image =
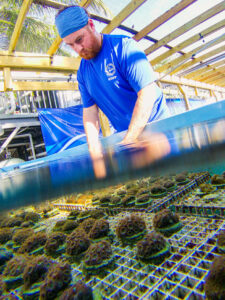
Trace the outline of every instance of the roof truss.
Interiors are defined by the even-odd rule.
[[[209,42],[197,47],[189,52],[184,51],[185,48],[211,34],[215,34],[225,27],[225,20],[220,21],[215,23],[173,47],[169,43],[176,38],[184,34],[198,25],[202,24],[211,18],[225,10],[225,0],[204,12],[188,22],[182,25],[159,40],[152,38],[150,33],[165,23],[195,3],[199,0],[181,0],[173,7],[154,20],[137,32],[131,28],[125,28],[123,22],[141,6],[148,0],[131,0],[126,7],[110,20],[104,19],[100,16],[91,16],[107,24],[102,31],[104,33],[111,33],[114,29],[119,28],[125,29],[131,33],[136,41],[143,39],[150,40],[152,45],[145,49],[146,54],[151,54],[160,48],[164,48],[167,50],[162,54],[158,54],[150,61],[157,72],[165,72],[173,74],[182,74],[188,79],[195,79],[209,84],[224,86],[224,80],[225,76],[223,67],[224,59],[219,60],[214,63],[207,63],[207,59],[212,59],[217,55],[224,53],[224,46],[220,45],[225,39],[225,35],[218,36]],[[27,88],[25,83],[13,82],[11,75],[11,71],[16,70],[26,70],[71,73],[76,73],[80,62],[79,58],[64,57],[55,55],[62,41],[58,35],[46,54],[46,55],[22,54],[15,51],[16,47],[28,10],[32,4],[32,0],[24,0],[11,38],[8,51],[4,52],[0,52],[0,68],[3,72],[3,75],[9,77],[1,83],[4,89],[16,89]],[[33,3],[48,6],[53,8],[66,7],[67,5],[51,0],[33,0]],[[90,4],[91,0],[81,0],[80,5],[87,8]],[[177,52],[181,56],[177,58],[171,59]],[[208,49],[208,52],[199,56],[198,54]],[[66,86],[71,89],[71,85],[63,85],[62,90]],[[34,85],[37,87],[41,83]],[[210,50],[211,46],[215,48]],[[56,85],[59,88],[58,82]],[[48,85],[43,84],[43,87]],[[213,88],[210,85],[209,89]],[[169,62],[165,61],[169,59]]]

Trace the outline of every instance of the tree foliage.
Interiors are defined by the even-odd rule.
[[[50,46],[53,42],[57,36],[57,32],[56,28],[54,24],[54,17],[56,13],[56,10],[50,7],[44,6],[46,5],[35,4],[35,0],[34,0],[31,6],[24,22],[20,36],[18,42],[16,46],[16,51],[28,52],[37,53],[46,53]],[[0,50],[7,50],[15,25],[23,0],[2,0],[0,4]],[[109,10],[105,7],[103,1],[99,0],[93,0],[90,5],[92,9],[100,12],[105,14],[109,14]],[[78,4],[80,3],[80,1],[70,0],[58,0],[57,2],[69,5]],[[70,54],[61,49],[56,53],[66,55],[70,55]]]

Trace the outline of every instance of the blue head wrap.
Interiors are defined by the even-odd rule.
[[[83,8],[79,6],[72,6],[67,8],[58,14],[55,19],[55,23],[59,33],[60,37],[63,38],[76,31],[77,31],[87,25],[88,21],[88,16],[84,9],[85,8]]]

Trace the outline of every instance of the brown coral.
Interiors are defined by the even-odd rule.
[[[32,221],[34,223],[38,222],[41,218],[41,217],[38,213],[34,212],[27,212],[25,215],[25,216],[24,220],[27,221]]]
[[[30,228],[26,228],[24,229],[19,229],[19,230],[14,233],[16,234],[14,234],[12,239],[15,244],[20,245],[29,237],[34,234],[34,231]]]
[[[66,235],[60,232],[55,232],[57,233],[51,233],[48,237],[44,247],[47,254],[50,255],[54,255],[60,246],[64,243],[66,239]]]
[[[19,217],[15,217],[17,216],[13,217],[10,217],[6,219],[5,220],[5,221],[1,223],[1,227],[17,227],[21,225],[23,221],[23,219]]]
[[[90,218],[83,220],[79,226],[81,228],[88,234],[93,226],[96,220],[93,218]]]
[[[78,228],[69,235],[66,240],[66,253],[71,256],[79,256],[85,252],[89,247],[90,245],[90,241],[87,235],[83,229]]]
[[[61,292],[64,288],[68,286],[72,279],[71,271],[71,267],[69,264],[65,263],[54,263],[50,268],[45,279],[45,280],[40,289],[40,300],[52,300],[57,298],[59,292]]]
[[[139,216],[135,214],[132,214],[120,220],[116,228],[116,233],[119,239],[123,240],[123,241],[132,237],[136,235],[138,236],[139,235],[145,232],[146,228],[146,225],[144,219],[143,219]]]
[[[23,274],[23,273],[28,261],[28,259],[26,256],[22,255],[17,255],[12,258],[12,259],[8,261],[3,273],[3,276],[10,276],[15,277]]]
[[[98,219],[100,220],[96,220],[94,224],[89,233],[89,238],[94,239],[98,239],[107,236],[109,232],[109,223],[108,221],[103,219]]]
[[[168,209],[164,209],[156,214],[155,215],[153,219],[153,224],[154,228],[164,228],[170,226],[179,222],[179,216]]]
[[[225,230],[221,230],[223,231],[220,231],[217,237],[217,245],[219,252],[224,253],[225,253]]]
[[[166,189],[170,189],[174,187],[175,185],[174,181],[170,180],[166,180],[168,181],[165,181],[163,185]]]
[[[175,176],[175,180],[179,183],[182,183],[186,181],[187,179],[187,178],[186,174],[182,173],[179,174]]]
[[[53,261],[50,260],[44,256],[37,256],[28,261],[23,273],[24,287],[26,289],[30,287],[33,284],[40,281],[44,280],[45,277],[48,271],[50,266],[52,265]]]
[[[208,300],[220,300],[225,299],[225,283],[224,285],[225,279],[225,258],[224,256],[220,256],[215,258],[211,266],[208,274],[205,281],[205,293]]]
[[[73,220],[66,220],[66,221],[62,226],[61,230],[64,232],[70,232],[77,228],[79,224],[78,223],[77,221]]]
[[[122,200],[122,204],[125,206],[129,206],[134,204],[135,202],[135,196],[131,195],[126,195]]]
[[[92,291],[92,288],[86,285],[83,281],[80,280],[66,290],[63,293],[59,299],[60,300],[92,300],[94,299]]]
[[[5,229],[0,229],[0,244],[4,244],[10,240],[11,240],[13,235],[12,230],[8,228],[3,228]]]
[[[103,240],[103,241],[97,243],[90,246],[90,247],[85,255],[84,260],[86,266],[93,266],[100,265],[102,264],[104,260],[109,260],[112,255],[112,251],[110,243],[107,241]]]
[[[99,219],[105,217],[106,216],[104,212],[104,211],[97,209],[93,210],[91,210],[90,213],[90,217],[95,219]]]
[[[215,185],[225,184],[225,179],[222,175],[214,174],[211,178],[211,183]]]
[[[166,188],[164,186],[157,184],[155,184],[155,185],[151,187],[150,191],[152,192],[150,193],[154,195],[159,194],[164,194],[166,192]]]
[[[21,247],[18,251],[20,253],[30,253],[35,250],[42,246],[44,246],[47,240],[47,238],[46,234],[42,232],[39,232],[34,234],[25,240]]]
[[[140,241],[137,244],[137,256],[141,259],[145,261],[149,260],[154,257],[157,257],[157,253],[158,255],[161,251],[165,250],[165,253],[168,252],[168,247],[167,242],[164,237],[160,234],[155,232],[152,232],[147,235]]]

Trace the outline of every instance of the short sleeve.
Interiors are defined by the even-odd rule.
[[[94,100],[89,93],[84,83],[83,77],[79,69],[77,73],[78,87],[80,92],[83,105],[85,108],[89,107],[95,104],[95,102]]]
[[[120,63],[122,71],[131,86],[135,91],[137,93],[143,88],[156,79],[154,72],[144,52],[139,47],[135,41],[131,38],[123,39],[123,45],[121,51],[121,61]]]

